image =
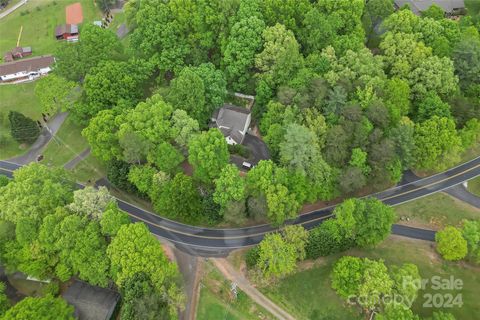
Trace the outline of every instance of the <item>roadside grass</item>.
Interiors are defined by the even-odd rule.
[[[71,171],[72,178],[76,181],[84,184],[93,185],[95,181],[96,181],[105,176],[105,170],[104,164],[100,161],[94,156],[90,154],[90,155],[75,166]]]
[[[439,276],[443,279],[447,279],[451,276],[463,280],[463,289],[459,291],[446,290],[434,291],[429,282],[425,289],[419,291],[419,295],[412,308],[414,312],[423,317],[431,316],[433,311],[440,310],[453,313],[457,319],[474,319],[473,316],[478,308],[478,297],[480,293],[480,275],[479,268],[461,262],[455,263],[443,261],[437,254],[432,243],[423,241],[406,239],[396,236],[392,236],[375,248],[371,249],[354,249],[341,254],[334,255],[317,260],[313,268],[299,272],[284,279],[279,284],[260,289],[271,299],[288,310],[299,319],[322,319],[326,317],[330,319],[363,319],[358,313],[360,309],[356,307],[351,307],[341,300],[331,288],[330,276],[334,264],[341,256],[346,255],[365,257],[372,259],[383,259],[387,265],[400,265],[404,263],[415,263],[418,267],[422,278],[430,280],[434,276]],[[461,293],[463,300],[463,306],[443,309],[422,307],[427,300],[424,295],[433,293],[450,294],[454,295]]]
[[[62,125],[54,138],[49,143],[43,152],[44,158],[41,163],[50,166],[56,166],[61,167],[69,161],[76,157],[80,153],[88,147],[88,143],[86,140],[81,134],[83,127],[75,123],[69,115]]]
[[[124,13],[123,11],[121,12],[114,13],[114,17],[112,21],[108,27],[109,28],[115,33],[120,25],[125,22],[126,22],[126,18]]]
[[[34,120],[41,120],[41,109],[37,98],[34,92],[35,83],[22,83],[24,84],[10,85],[4,85],[0,86],[0,139],[3,139],[0,154],[0,159],[7,159],[21,154],[27,150],[28,146],[19,144],[11,137],[8,116],[9,111],[17,111]]]
[[[398,218],[407,217],[411,220],[407,224],[419,224],[434,229],[438,229],[448,225],[459,225],[462,219],[478,219],[480,216],[480,210],[473,207],[461,201],[442,193],[437,193],[394,207]]]
[[[230,284],[210,262],[204,263],[204,275],[201,281],[201,286],[200,297],[198,306],[196,319],[201,320],[218,320],[222,319],[237,320],[274,319],[269,313],[259,306],[237,287],[237,298],[235,298],[231,291]]]
[[[21,27],[23,26],[20,42],[20,46],[28,46],[32,47],[32,55],[35,56],[49,54],[53,53],[58,42],[54,36],[54,30],[56,25],[66,23],[65,7],[71,3],[80,2],[82,6],[84,21],[83,23],[90,23],[101,18],[101,13],[92,0],[31,0],[0,21],[0,50],[3,58],[3,53],[12,49],[16,46],[17,41]]]
[[[473,179],[468,182],[468,187],[467,187],[470,192],[478,196],[480,196],[480,177],[476,177],[478,178]]]

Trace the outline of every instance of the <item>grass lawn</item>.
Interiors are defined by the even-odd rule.
[[[197,310],[197,315],[196,319],[201,320],[237,320],[274,319],[270,314],[256,304],[244,293],[238,289],[237,298],[234,297],[230,289],[230,282],[224,279],[217,269],[209,262],[204,265],[204,275],[201,282],[201,289],[199,303]]]
[[[52,139],[43,152],[44,158],[41,163],[51,166],[62,166],[70,160],[76,157],[76,155],[80,153],[88,147],[88,142],[80,135],[83,128],[74,122],[70,117],[67,118],[58,131],[54,139]]]
[[[93,0],[30,0],[30,1],[0,21],[0,50],[3,58],[3,53],[12,49],[16,46],[17,41],[21,27],[23,26],[22,34],[20,42],[20,46],[31,46],[33,55],[53,54],[57,41],[54,36],[54,30],[57,25],[65,23],[65,7],[71,3],[80,2],[82,5],[84,24],[101,18],[101,12],[95,5]]]
[[[92,155],[90,155],[74,167],[71,171],[73,177],[75,181],[80,182],[84,184],[92,184],[99,179],[105,176],[105,169],[103,163],[96,158]]]
[[[114,18],[113,20],[108,27],[115,33],[120,25],[125,22],[126,22],[126,20],[124,12],[123,11],[114,14]]]
[[[463,280],[463,290],[454,292],[446,290],[438,291],[432,290],[431,285],[427,285],[425,290],[421,290],[412,308],[414,312],[423,317],[431,316],[432,312],[439,309],[422,307],[426,300],[424,293],[451,293],[455,295],[461,292],[463,300],[463,306],[450,308],[442,310],[454,314],[456,318],[464,320],[475,319],[474,315],[478,307],[478,297],[480,293],[480,274],[479,269],[463,263],[450,263],[442,260],[435,252],[431,243],[392,236],[376,248],[367,250],[354,249],[343,254],[372,258],[370,259],[384,259],[387,265],[395,264],[400,265],[407,262],[416,264],[423,279],[430,279],[434,276],[439,276],[443,279],[451,277]],[[313,268],[295,274],[284,279],[276,286],[267,287],[262,289],[272,300],[280,304],[300,319],[321,319],[327,315],[332,316],[328,319],[363,319],[357,313],[359,309],[351,307],[347,307],[331,288],[330,275],[334,264],[341,255],[335,255],[318,260]]]
[[[409,217],[412,223],[417,223],[421,225],[427,225],[432,228],[440,228],[446,225],[456,225],[460,223],[462,219],[478,219],[480,216],[480,210],[473,207],[459,200],[453,198],[443,193],[437,193],[426,197],[394,207],[398,217]]]
[[[476,177],[478,178],[473,179],[468,182],[468,190],[472,193],[478,196],[480,196],[480,177]]]
[[[4,85],[0,86],[0,137],[4,137],[5,141],[1,146],[0,159],[6,159],[21,154],[29,147],[24,145],[19,145],[16,141],[11,138],[8,117],[9,111],[15,111],[20,112],[34,120],[38,120],[41,119],[41,111],[39,102],[34,92],[35,83],[23,83],[25,84],[9,85]]]

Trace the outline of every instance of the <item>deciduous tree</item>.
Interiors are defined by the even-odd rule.
[[[435,236],[435,238],[437,245],[437,250],[442,256],[446,260],[453,261],[463,259],[467,255],[468,251],[468,247],[467,242],[463,237],[461,231],[455,227],[451,226],[447,226],[442,230],[438,231]]]

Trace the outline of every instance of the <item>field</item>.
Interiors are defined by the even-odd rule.
[[[219,320],[223,319],[234,320],[274,319],[265,310],[257,305],[245,294],[238,289],[237,297],[235,298],[230,289],[230,283],[223,278],[223,277],[211,263],[206,263],[204,266],[204,276],[201,282],[201,289],[199,302],[196,319],[201,320]]]
[[[468,182],[468,190],[472,193],[478,196],[480,196],[480,177],[476,177],[478,178],[473,179]]]
[[[75,166],[71,171],[73,177],[75,181],[80,182],[86,184],[92,184],[99,179],[105,176],[105,169],[103,164],[97,159],[93,155],[89,155],[89,156]]]
[[[41,112],[38,100],[34,93],[34,89],[35,83],[25,83],[13,86],[9,85],[0,86],[0,137],[4,137],[6,139],[5,144],[1,146],[0,159],[6,159],[20,154],[24,152],[27,146],[21,146],[11,138],[8,117],[9,111],[15,111],[20,112],[29,117],[35,120],[41,119]]]
[[[409,262],[416,264],[423,279],[430,279],[434,276],[439,276],[443,279],[451,276],[463,280],[463,290],[454,292],[450,291],[439,291],[443,294],[450,293],[455,295],[461,292],[464,306],[445,309],[443,311],[454,313],[457,319],[467,320],[474,319],[473,315],[478,306],[478,296],[480,292],[480,273],[478,268],[460,263],[449,263],[442,260],[435,252],[431,243],[413,240],[392,236],[376,248],[368,250],[351,250],[343,254],[366,257],[373,259],[384,259],[387,265],[395,264],[397,265]],[[294,274],[281,281],[279,285],[262,289],[271,299],[288,310],[299,319],[322,319],[327,316],[331,319],[363,319],[358,314],[358,309],[346,306],[331,288],[330,274],[334,264],[341,255],[334,255],[316,261],[313,268]],[[427,285],[425,290],[421,290],[417,299],[412,307],[413,311],[423,317],[431,316],[432,312],[438,309],[422,307],[426,301],[425,294],[434,292],[431,286]]]
[[[410,223],[436,229],[443,227],[446,225],[456,225],[460,223],[462,219],[475,219],[480,217],[480,210],[473,207],[459,200],[453,198],[443,193],[437,193],[427,197],[421,198],[411,202],[394,207],[398,217],[407,217],[411,219]]]
[[[59,0],[55,1],[45,0],[31,0],[0,21],[0,50],[3,58],[3,53],[12,49],[16,46],[17,41],[21,27],[23,27],[20,43],[20,46],[28,46],[32,47],[32,56],[50,54],[54,52],[57,42],[54,36],[54,30],[57,25],[65,23],[65,7],[71,3],[80,2],[82,5],[84,20],[84,24],[101,18],[101,13],[95,6],[93,0]]]

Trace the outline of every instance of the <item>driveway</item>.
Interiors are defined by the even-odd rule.
[[[270,159],[269,151],[267,145],[259,138],[253,135],[247,134],[244,139],[242,145],[246,147],[250,152],[250,156],[248,160],[238,155],[231,155],[230,160],[231,162],[241,169],[243,168],[242,165],[244,161],[250,162],[252,165],[256,165],[262,160],[266,160]]]

